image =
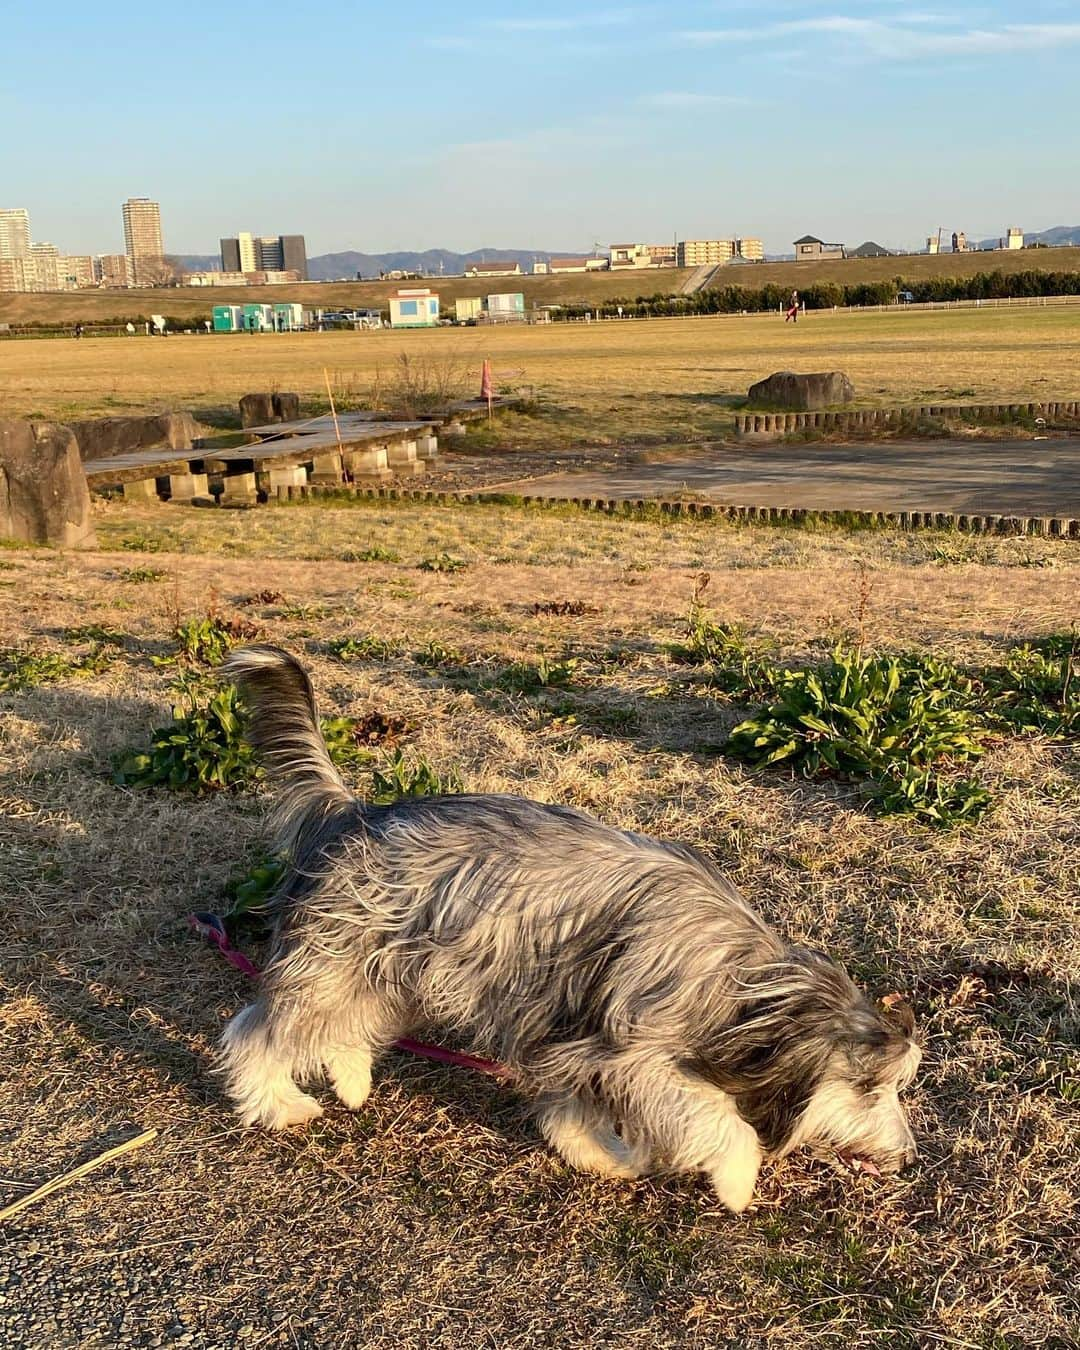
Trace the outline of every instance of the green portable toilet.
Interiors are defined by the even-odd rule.
[[[256,303],[245,303],[242,307],[242,326],[244,331],[261,331],[264,327],[264,306]]]
[[[238,307],[230,305],[215,305],[212,310],[213,328],[214,332],[233,332],[237,330],[237,323]]]
[[[279,302],[273,305],[273,326],[276,331],[293,331],[302,327],[302,307],[299,303]]]

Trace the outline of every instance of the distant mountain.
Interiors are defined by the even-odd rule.
[[[365,278],[377,278],[380,273],[398,270],[413,271],[432,276],[462,274],[471,263],[480,261],[518,263],[524,272],[529,272],[535,260],[547,261],[553,256],[565,256],[572,251],[556,252],[529,250],[486,248],[463,253],[442,249],[433,249],[420,252],[402,251],[374,254],[350,251],[322,255],[309,259],[309,275],[312,280],[354,279],[358,273]]]
[[[308,259],[309,278],[314,281],[354,280],[358,273],[365,278],[377,279],[380,273],[398,270],[415,271],[425,275],[460,275],[472,262],[518,262],[524,272],[530,272],[534,261],[584,253],[588,250],[571,250],[553,251],[484,248],[464,254],[442,249],[432,249],[421,252],[405,251],[371,254],[352,250],[315,256]],[[176,255],[176,261],[187,270],[211,270],[221,266],[219,255]]]
[[[1080,246],[1080,225],[1076,226],[1056,226],[1040,232],[1025,233],[1025,245],[1040,243],[1049,246]],[[997,248],[999,241],[998,237],[979,241],[976,247],[981,248]]]

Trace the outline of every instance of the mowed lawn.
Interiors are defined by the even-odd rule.
[[[41,678],[0,697],[0,1204],[148,1126],[161,1132],[153,1144],[21,1213],[4,1227],[0,1343],[14,1347],[143,1346],[534,1350],[538,1347],[881,1347],[891,1350],[1075,1346],[1078,1325],[1077,1178],[1080,772],[1077,746],[1032,733],[995,738],[974,770],[995,801],[980,823],[945,832],[874,812],[857,784],[750,770],[722,753],[725,737],[751,706],[673,655],[701,571],[711,611],[786,664],[820,660],[840,641],[879,651],[923,650],[978,667],[1024,640],[1066,631],[1078,615],[1080,544],[1064,541],[782,529],[394,502],[220,512],[98,504],[99,550],[77,555],[14,549],[0,558],[0,648],[38,655]],[[623,1184],[574,1174],[544,1146],[513,1088],[393,1053],[384,1060],[366,1108],[351,1114],[318,1088],[328,1112],[309,1129],[276,1136],[240,1129],[212,1072],[214,1042],[251,987],[188,933],[185,913],[225,906],[229,879],[243,875],[266,849],[266,792],[190,794],[114,786],[112,760],[169,719],[175,623],[213,608],[301,655],[311,667],[324,714],[383,714],[408,762],[459,775],[467,789],[515,792],[581,807],[617,826],[659,834],[704,848],[786,936],[834,952],[875,995],[903,990],[914,1005],[926,1059],[908,1099],[922,1160],[903,1177],[873,1178],[803,1153],[765,1169],[755,1207],[739,1218],[722,1210],[702,1179],[661,1177]],[[505,678],[543,655],[564,674],[548,687]],[[148,360],[184,361],[201,343],[138,344]],[[113,358],[119,343],[64,349],[69,364]],[[273,353],[287,344],[255,340],[211,349]],[[48,661],[97,655],[80,677]],[[494,340],[572,342],[563,332]],[[613,342],[615,331],[580,335],[584,344]],[[364,767],[348,774],[361,793],[372,781]]]
[[[500,388],[536,390],[550,415],[521,420],[505,433],[513,443],[544,444],[700,438],[721,434],[731,426],[731,407],[754,381],[777,369],[846,371],[854,382],[860,403],[869,406],[924,401],[1024,400],[1080,395],[1080,311],[1065,309],[885,313],[811,312],[793,328],[776,315],[403,332],[92,339],[31,340],[0,343],[0,415],[60,418],[147,409],[190,408],[210,418],[234,411],[238,397],[251,389],[297,389],[312,406],[326,407],[325,371],[343,399],[364,402],[379,383],[384,393],[402,354],[417,363],[457,367],[470,394],[478,392],[481,361],[490,357]]]

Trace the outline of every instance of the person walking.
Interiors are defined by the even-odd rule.
[[[785,323],[789,321],[797,323],[800,305],[800,303],[797,289],[793,289],[789,301],[789,306],[785,314]]]

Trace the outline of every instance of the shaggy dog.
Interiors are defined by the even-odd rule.
[[[278,840],[290,859],[288,873],[272,902],[277,932],[258,998],[232,1020],[221,1043],[228,1089],[244,1122],[274,1129],[305,1123],[322,1109],[296,1082],[327,1074],[341,1102],[356,1110],[369,1096],[373,1060],[399,1037],[426,1022],[451,1027],[503,1062],[534,1106],[543,1136],[576,1168],[627,1178],[655,1169],[707,1173],[722,1203],[738,1213],[750,1203],[763,1157],[781,1157],[804,1143],[837,1148],[896,1172],[917,1153],[899,1097],[920,1063],[910,1014],[876,1010],[833,961],[780,940],[708,860],[687,847],[612,828],[570,809],[501,795],[452,795],[366,807],[347,790],[325,750],[308,675],[292,657],[273,647],[253,646],[232,654],[223,671],[238,683],[251,714],[249,735],[270,775],[280,781]]]

